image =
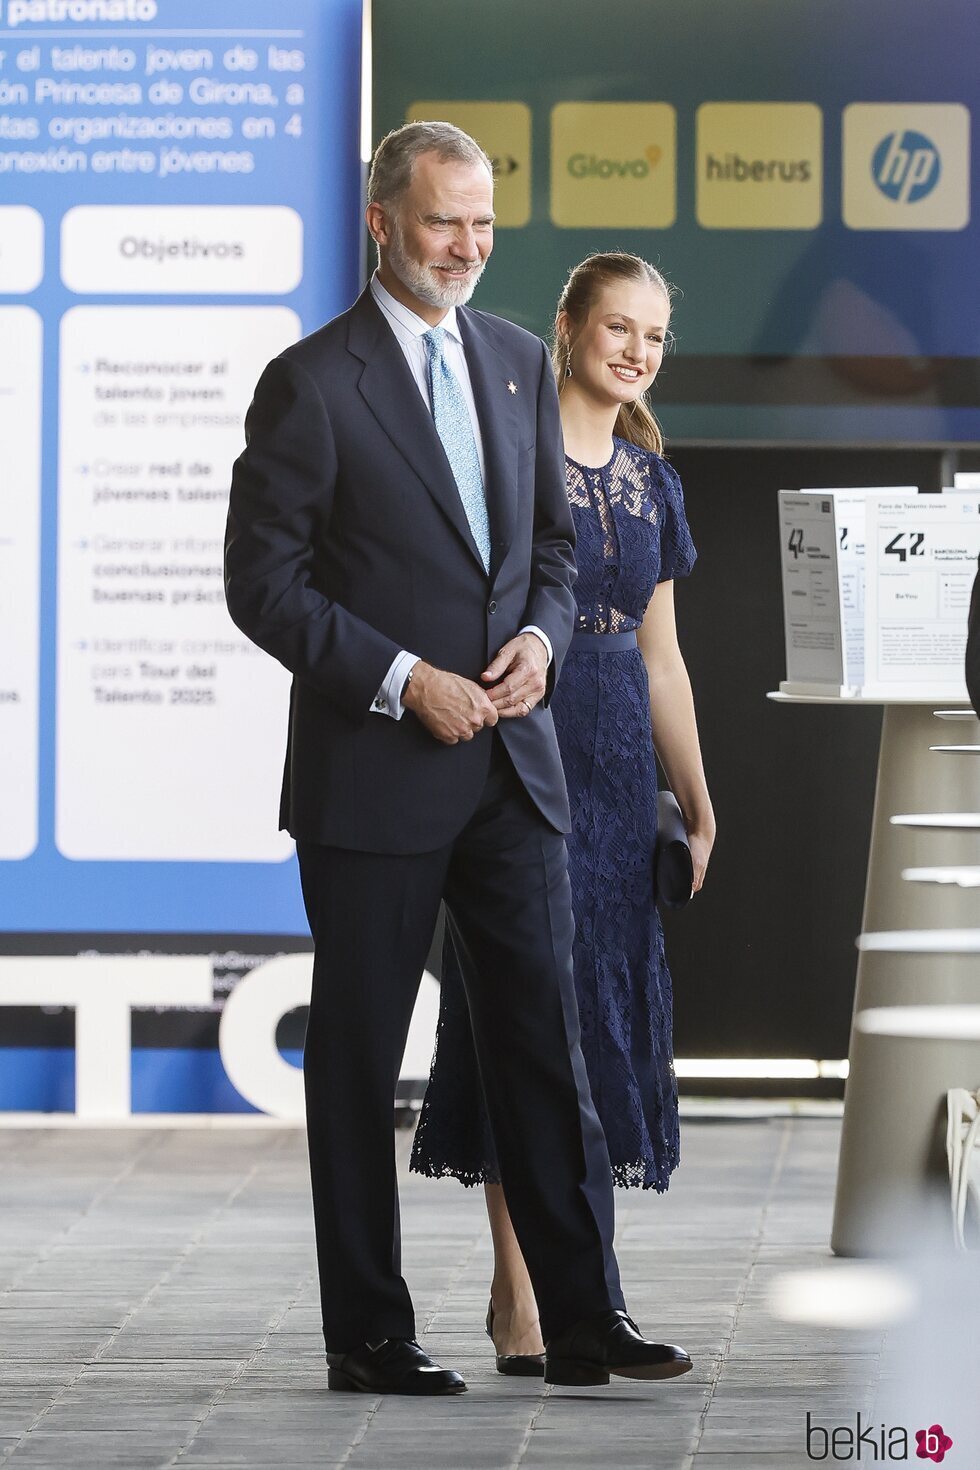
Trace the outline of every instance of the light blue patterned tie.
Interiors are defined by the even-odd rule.
[[[485,490],[472,422],[460,384],[445,360],[443,344],[446,334],[445,328],[435,327],[422,336],[428,347],[428,383],[434,424],[447,456],[473,537],[486,570],[490,562],[490,532]]]

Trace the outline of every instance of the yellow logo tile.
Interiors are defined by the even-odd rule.
[[[480,144],[494,163],[495,182],[494,197],[495,227],[523,227],[529,222],[531,214],[531,113],[523,102],[478,102],[451,100],[422,100],[413,103],[406,114],[406,121],[447,121],[464,130]]]
[[[566,228],[665,228],[673,225],[676,217],[676,109],[665,103],[589,103],[569,102],[556,105],[551,114],[551,215],[554,225]]]
[[[843,113],[843,174],[842,211],[846,227],[856,230],[961,230],[970,223],[970,112],[960,103],[853,103]]]
[[[726,229],[810,230],[822,222],[822,111],[811,103],[710,103],[699,106],[696,124],[696,209],[698,222],[703,228]]]

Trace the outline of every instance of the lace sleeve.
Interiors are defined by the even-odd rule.
[[[661,562],[658,580],[661,582],[687,576],[693,568],[697,555],[686,517],[682,487],[676,471],[664,459],[652,455],[651,472],[663,495],[664,513],[661,531]]]

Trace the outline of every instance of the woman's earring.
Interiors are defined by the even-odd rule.
[[[566,362],[565,379],[569,378],[572,374],[571,363],[571,349],[569,348]]]

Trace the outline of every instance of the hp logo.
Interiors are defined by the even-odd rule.
[[[937,148],[928,137],[916,131],[905,130],[888,134],[878,145],[873,155],[871,171],[878,188],[890,199],[902,204],[914,203],[930,194],[937,184],[941,174],[941,159]]]

